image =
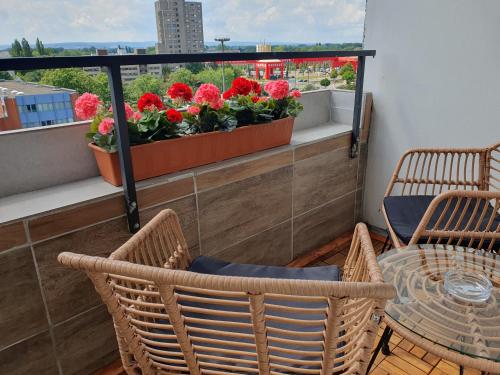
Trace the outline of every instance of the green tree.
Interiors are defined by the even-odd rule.
[[[210,69],[206,69],[195,75],[196,85],[203,83],[212,83],[221,89],[222,89],[222,68],[213,69],[209,68]],[[234,79],[243,74],[243,72],[240,68],[236,68],[231,66],[226,66],[224,70],[225,84],[227,89],[230,87]]]
[[[36,51],[37,51],[39,56],[43,56],[47,54],[44,46],[42,41],[38,40],[40,39],[38,37],[36,40]]]
[[[331,82],[328,78],[325,78],[321,80],[320,83],[321,86],[326,87],[330,86]]]
[[[356,77],[355,73],[351,71],[346,71],[342,76],[342,77],[346,82],[348,85],[353,83]]]
[[[171,86],[173,83],[177,82],[181,82],[186,84],[192,86],[195,84],[195,77],[193,73],[189,70],[185,68],[180,68],[169,74],[167,81],[167,86]]]
[[[145,74],[140,76],[131,82],[125,85],[124,89],[124,93],[126,101],[133,103],[137,101],[144,93],[149,92],[156,94],[162,97],[165,96],[166,86],[164,82],[154,76],[149,74]]]
[[[14,39],[16,40],[12,43],[10,51],[10,55],[13,57],[22,57],[23,55],[23,50],[21,44],[18,39]]]
[[[110,93],[109,88],[108,77],[106,73],[100,73],[93,77],[92,92],[93,93],[99,96],[103,102],[107,105],[111,103]]]
[[[10,72],[4,71],[0,71],[0,79],[5,80],[11,80],[14,78],[8,73]]]
[[[204,64],[200,63],[187,63],[185,67],[193,73],[196,74],[200,72],[204,69]]]
[[[71,68],[67,69],[59,69],[47,70],[44,72],[40,81],[41,83],[58,87],[67,88],[75,90],[80,94],[87,92],[91,92],[94,88],[94,81],[91,75],[78,68]]]
[[[23,57],[32,57],[32,50],[30,45],[28,41],[27,41],[24,37],[21,42]]]
[[[23,81],[30,82],[40,82],[41,79],[43,74],[43,70],[32,70],[30,71],[18,71],[17,74]]]
[[[310,91],[317,90],[317,88],[314,84],[308,83],[308,84],[304,86],[301,90],[302,91]]]
[[[344,65],[340,68],[339,74],[342,76],[347,72],[353,72],[354,74],[354,68],[352,64],[350,63],[348,63]]]
[[[338,73],[336,69],[332,67],[332,69],[330,75],[331,78],[334,79],[338,77]]]

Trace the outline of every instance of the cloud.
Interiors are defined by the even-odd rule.
[[[362,41],[365,6],[365,0],[203,0],[205,41],[211,41],[216,35],[227,34],[235,41],[258,41],[262,40],[292,42],[333,42]],[[10,44],[14,38],[25,37],[32,42],[39,36],[45,43],[56,42],[85,41],[136,41],[157,40],[153,0],[2,0],[0,44]]]

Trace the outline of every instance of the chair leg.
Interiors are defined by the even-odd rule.
[[[459,374],[462,375],[464,374],[464,367],[461,365],[460,367]]]
[[[366,375],[368,375],[374,363],[374,362],[380,351],[384,345],[384,343],[388,342],[392,334],[392,331],[387,325],[373,353],[368,366],[367,368]]]
[[[389,346],[390,337],[391,338],[393,333],[392,329],[389,328],[389,333],[383,343],[382,348],[382,353],[387,356],[391,355],[391,352]]]
[[[385,251],[390,249],[392,241],[391,242],[390,235],[387,235],[387,236],[383,245],[381,252],[382,255]]]

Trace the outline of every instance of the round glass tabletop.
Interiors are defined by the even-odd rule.
[[[500,362],[500,255],[489,253],[483,251],[458,247],[448,247],[441,245],[419,245],[390,251],[377,257],[386,282],[392,283],[396,287],[397,296],[387,303],[385,311],[390,318],[416,334],[435,343],[464,354]],[[484,302],[471,303],[452,296],[443,288],[446,271],[460,269],[465,272],[482,274],[490,280],[492,285],[490,297]]]

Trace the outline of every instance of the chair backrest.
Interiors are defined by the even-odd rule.
[[[68,253],[59,254],[59,261],[67,266],[86,271],[113,317],[125,369],[131,374],[140,369],[143,374],[177,373],[183,374],[331,374],[338,371],[348,374],[364,374],[377,331],[378,318],[383,315],[386,300],[394,296],[394,286],[384,283],[366,227],[358,224],[346,264],[343,282],[232,277],[201,274],[185,271],[191,261],[177,217],[173,211],[164,210],[108,259]]]
[[[416,230],[409,244],[425,243],[454,245],[494,251],[498,251],[500,247],[500,191],[449,191],[434,198]]]
[[[489,147],[486,160],[486,172],[487,190],[500,192],[500,142],[496,144]]]

